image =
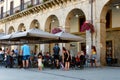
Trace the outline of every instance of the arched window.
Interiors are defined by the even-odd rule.
[[[13,13],[14,2],[12,0],[10,3],[10,15],[14,14]]]

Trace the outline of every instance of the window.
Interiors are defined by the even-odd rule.
[[[39,4],[39,0],[36,0],[36,4]]]
[[[35,0],[31,0],[31,5],[33,5]]]
[[[106,60],[107,64],[108,64],[112,63],[113,53],[113,44],[112,40],[108,40],[107,42],[106,40]]]
[[[1,18],[3,18],[3,7],[1,7]]]
[[[1,2],[5,0],[0,0],[0,2]]]
[[[109,10],[106,15],[106,26],[107,30],[109,28],[111,28],[111,19],[112,21],[111,16],[112,18],[111,13],[112,13],[111,10]]]
[[[112,40],[108,40],[107,42],[106,40],[106,57],[108,54],[110,58],[111,57],[113,56],[113,50],[112,52],[113,48],[113,44]]]
[[[14,14],[13,13],[13,1],[11,1],[10,4],[10,15]]]
[[[19,0],[21,1],[20,4],[21,2],[20,9],[21,11],[24,10],[24,0]]]

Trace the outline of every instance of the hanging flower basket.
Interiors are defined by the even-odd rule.
[[[55,34],[62,31],[60,28],[57,27],[52,29],[52,33]]]
[[[94,33],[95,32],[93,24],[92,24],[88,22],[84,22],[84,23],[81,28],[81,32],[83,32],[87,30],[90,30],[91,33]]]

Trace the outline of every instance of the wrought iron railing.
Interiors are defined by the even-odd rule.
[[[25,3],[24,2],[24,7],[25,8],[21,9],[21,6],[18,6],[13,9],[13,14],[10,14],[10,10],[7,11],[2,14],[0,14],[0,19],[2,19],[11,15],[15,15],[14,14],[27,9],[37,5],[40,5],[42,3],[43,4],[45,3],[43,2],[51,1],[53,0],[44,0],[41,2],[41,0],[40,0],[37,2],[32,4],[31,1],[29,1]]]

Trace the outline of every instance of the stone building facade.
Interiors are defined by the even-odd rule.
[[[106,64],[106,60],[107,54],[110,54],[113,59],[117,57],[118,62],[118,66],[120,64],[119,53],[120,53],[119,46],[119,38],[120,22],[119,24],[120,17],[119,12],[120,14],[120,8],[119,10],[120,5],[120,1],[118,0],[1,0],[0,3],[0,12],[1,10],[0,17],[0,31],[9,34],[13,32],[27,30],[31,28],[36,28],[49,32],[51,32],[52,28],[59,27],[67,32],[68,32],[84,37],[86,40],[82,42],[79,42],[67,44],[61,44],[59,45],[64,45],[68,47],[68,49],[74,50],[70,53],[75,52],[72,54],[76,54],[79,51],[84,49],[81,47],[84,47],[87,54],[91,55],[91,45],[92,45],[96,46],[97,52],[97,58],[99,65],[104,65]],[[96,31],[92,34],[89,32],[91,31],[81,32],[81,29],[80,31],[82,24],[87,20],[91,21],[94,26],[95,30]],[[44,53],[44,51],[48,51],[52,53],[52,48],[54,44],[36,44],[31,48],[36,48],[37,51],[42,50]]]

